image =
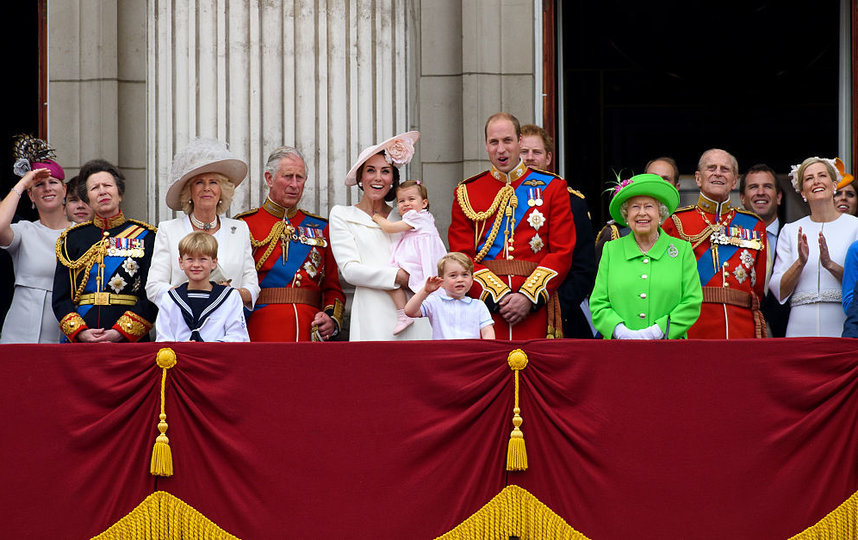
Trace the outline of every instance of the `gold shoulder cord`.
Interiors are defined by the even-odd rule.
[[[694,236],[687,235],[684,231],[681,220],[677,218],[675,214],[670,216],[676,227],[681,238],[691,243],[693,249],[699,246],[714,230],[711,224],[708,224],[701,232]]]
[[[108,242],[107,237],[103,237],[89,248],[81,257],[73,261],[69,259],[65,245],[66,233],[63,232],[56,245],[56,255],[60,263],[69,269],[69,275],[73,288],[78,278],[83,272],[84,278],[74,291],[72,297],[73,303],[77,303],[87,283],[86,275],[88,275],[94,264],[103,262],[103,258],[107,251]]]
[[[483,212],[478,212],[473,209],[468,200],[465,184],[460,184],[457,189],[457,200],[463,212],[467,218],[475,222],[484,222],[494,213],[495,219],[493,223],[492,228],[480,252],[475,255],[474,262],[480,262],[491,247],[499,231],[501,222],[510,209],[510,200],[512,199],[512,207],[515,208],[517,202],[514,196],[515,189],[509,184],[506,184],[496,195],[489,209]],[[500,207],[503,207],[504,211],[500,211]]]
[[[251,245],[255,249],[265,245],[267,246],[265,251],[256,264],[257,271],[263,266],[273,251],[278,241],[282,243],[282,252],[284,260],[288,257],[288,244],[293,229],[290,224],[287,228],[286,220],[280,220],[272,226],[268,235],[263,240],[256,240],[251,231],[250,235]]]

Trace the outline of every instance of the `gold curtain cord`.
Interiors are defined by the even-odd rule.
[[[175,352],[170,348],[161,348],[156,355],[156,363],[162,370],[160,392],[160,410],[158,427],[159,433],[154,444],[150,464],[150,474],[154,476],[163,476],[168,477],[173,475],[173,463],[171,450],[166,432],[168,428],[165,410],[165,392],[167,371],[176,365],[177,361]]]
[[[508,444],[506,470],[509,471],[522,471],[527,470],[528,466],[526,448],[523,433],[520,428],[523,421],[520,415],[519,400],[519,372],[527,366],[528,360],[527,356],[522,349],[515,349],[508,354],[508,363],[514,374],[514,384],[515,388],[514,401],[514,414],[512,422],[514,427],[510,435],[510,439]]]

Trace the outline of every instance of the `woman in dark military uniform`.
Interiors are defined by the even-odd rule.
[[[67,339],[73,342],[94,342],[147,341],[158,309],[146,298],[145,287],[154,244],[155,228],[146,223],[126,218],[119,207],[125,190],[124,177],[117,167],[104,160],[96,159],[83,164],[79,174],[81,181],[79,193],[82,200],[87,201],[94,211],[93,219],[67,229],[57,241],[57,265],[54,277],[53,310]]]

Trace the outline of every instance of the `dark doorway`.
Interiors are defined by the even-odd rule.
[[[722,148],[736,155],[741,171],[758,162],[767,163],[780,173],[788,173],[789,166],[813,155],[833,157],[837,153],[839,1],[825,0],[812,4],[769,1],[695,2],[668,1],[645,3],[622,0],[588,1],[564,1],[559,27],[563,42],[564,131],[557,142],[565,146],[565,176],[586,193],[596,227],[608,220],[605,184],[622,171],[623,177],[642,172],[648,160],[665,155],[676,158],[682,174],[693,174],[701,152],[712,147]]]
[[[0,152],[3,171],[1,176],[3,185],[2,194],[3,198],[18,179],[13,173],[12,141],[15,135],[26,132],[38,137],[39,119],[39,54],[40,16],[41,2],[11,2],[5,7],[2,25],[2,50],[6,51],[0,62],[0,70],[6,75],[5,92],[6,96],[3,117],[0,123]],[[20,210],[27,214],[28,204],[23,204]]]
[[[1,28],[3,57],[0,61],[0,68],[6,77],[4,109],[0,126],[0,161],[2,185],[0,189],[0,198],[6,197],[12,187],[19,179],[12,171],[14,160],[12,154],[12,143],[15,135],[24,132],[38,136],[40,99],[39,92],[39,39],[45,28],[41,21],[45,2],[10,2],[5,5]],[[14,283],[14,278],[11,258],[5,250],[0,250],[0,324],[4,321],[11,299]],[[31,209],[29,200],[26,194],[18,206],[17,217],[29,220],[38,219],[37,213]]]

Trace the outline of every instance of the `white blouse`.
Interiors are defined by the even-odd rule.
[[[225,277],[231,281],[230,285],[235,288],[246,288],[250,293],[254,305],[260,291],[250,240],[249,228],[244,221],[228,218],[220,216],[221,225],[217,232],[213,235],[218,242],[218,267]],[[178,265],[179,257],[178,244],[182,238],[194,231],[188,215],[160,223],[155,239],[155,245],[146,285],[146,293],[150,301],[158,304],[162,295],[170,289],[187,281],[187,277]]]

